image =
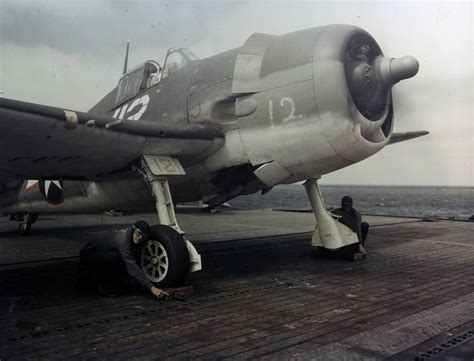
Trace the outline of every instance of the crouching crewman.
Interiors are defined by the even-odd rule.
[[[361,214],[353,206],[353,201],[351,196],[344,196],[341,200],[341,207],[331,211],[332,213],[340,217],[338,221],[345,225],[357,234],[359,243],[352,244],[341,248],[338,253],[344,258],[355,260],[365,259],[367,253],[364,247],[370,225],[366,222],[362,222]]]
[[[148,239],[150,228],[147,222],[143,221],[137,221],[134,225],[128,228],[116,231],[109,232],[106,236],[88,243],[80,252],[80,275],[77,286],[78,290],[97,290],[101,295],[106,296],[111,295],[111,290],[124,289],[140,289],[148,290],[159,299],[165,298],[169,294],[159,288],[155,287],[138,265],[137,262],[140,244]]]

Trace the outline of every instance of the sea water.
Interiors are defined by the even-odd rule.
[[[324,185],[320,187],[327,208],[340,206],[340,199],[345,195],[350,195],[354,201],[354,205],[362,214],[398,216],[466,220],[474,215],[474,187],[426,187],[394,186],[357,186]],[[247,196],[241,196],[230,201],[232,207],[249,209],[264,208],[281,209],[310,210],[310,204],[307,198],[304,185],[282,185],[276,187],[264,195],[259,193]]]

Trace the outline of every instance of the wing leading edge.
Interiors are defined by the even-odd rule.
[[[224,143],[224,136],[220,129],[212,126],[193,124],[164,124],[153,121],[117,120],[92,114],[8,99],[0,98],[0,177],[9,177],[23,179],[53,178],[68,179],[96,179],[124,168],[143,154],[162,155],[177,157],[190,165],[201,157],[218,149]]]

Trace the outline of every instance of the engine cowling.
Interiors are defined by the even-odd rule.
[[[392,133],[393,125],[393,106],[391,94],[391,87],[399,81],[414,76],[417,72],[419,67],[418,62],[414,57],[408,56],[396,59],[385,57],[376,41],[365,31],[357,27],[337,25],[326,27],[316,42],[313,62],[314,84],[322,84],[331,82],[331,86],[325,87],[315,86],[315,93],[319,111],[322,115],[320,120],[325,133],[330,143],[339,155],[348,160],[354,162],[364,159],[382,149],[387,143]],[[336,127],[340,131],[333,131]],[[343,116],[333,116],[337,114]]]
[[[279,36],[260,34],[251,35],[242,47],[204,60],[193,82],[190,98],[191,120],[200,122],[221,120],[227,130],[225,146],[207,161],[206,166],[212,171],[244,164],[250,164],[258,178],[269,186],[281,183],[289,183],[317,177],[352,164],[368,157],[382,149],[389,142],[393,126],[393,110],[391,88],[396,82],[415,75],[418,70],[418,62],[412,57],[393,59],[385,57],[376,41],[363,29],[348,25],[330,25],[295,32]]]

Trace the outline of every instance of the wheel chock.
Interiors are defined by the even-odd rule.
[[[361,261],[366,259],[367,257],[366,253],[358,252],[352,255],[351,256],[351,261]]]
[[[193,295],[193,287],[191,286],[183,286],[185,287],[165,288],[162,290],[166,292],[170,295],[163,298],[166,300],[175,300],[184,301],[188,299],[189,297]]]

